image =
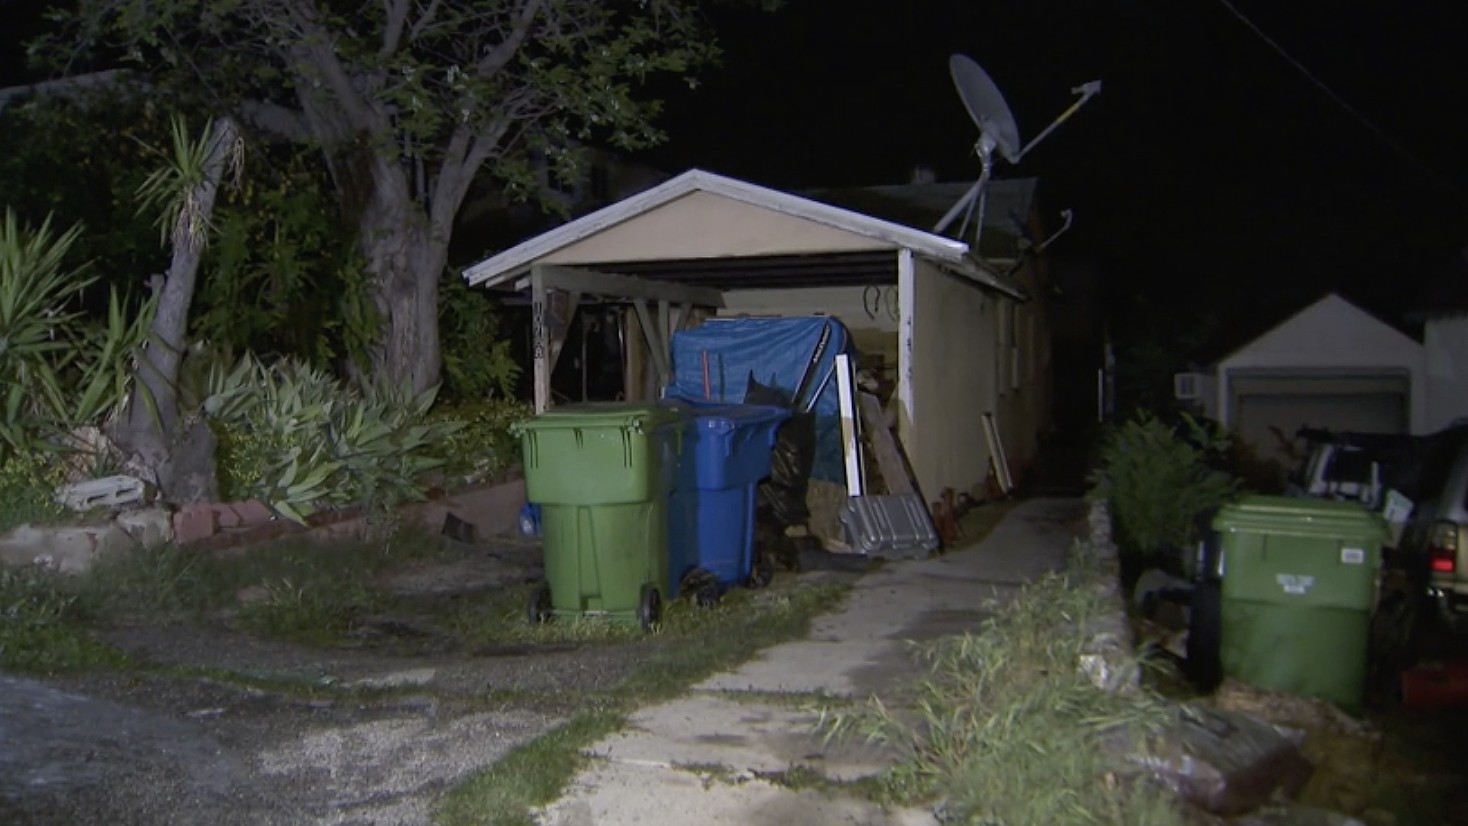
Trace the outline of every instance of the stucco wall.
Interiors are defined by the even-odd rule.
[[[1468,316],[1430,320],[1425,326],[1424,339],[1426,386],[1426,431],[1431,432],[1450,425],[1455,419],[1468,416]]]
[[[995,318],[995,412],[1004,451],[1012,473],[1020,475],[1038,453],[1039,442],[1048,426],[1051,407],[1050,360],[1050,340],[1041,305],[1004,298],[998,299],[992,313]]]
[[[695,192],[631,218],[545,256],[543,263],[580,264],[637,260],[695,258],[820,253],[891,249],[890,243],[706,192]]]
[[[848,286],[784,289],[732,290],[725,292],[725,307],[719,311],[720,316],[754,315],[799,316],[820,313],[837,317],[850,331],[873,330],[895,334],[898,324],[896,313],[897,290],[895,285],[872,288],[869,292],[865,287]]]
[[[923,260],[915,261],[912,362],[914,420],[906,449],[923,494],[931,502],[945,487],[965,492],[984,481],[988,473],[989,452],[983,434],[981,413],[995,409],[996,319],[994,294],[943,272]]]

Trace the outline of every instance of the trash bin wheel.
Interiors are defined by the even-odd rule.
[[[719,581],[716,575],[704,568],[694,568],[685,575],[679,584],[679,594],[687,597],[700,607],[707,608],[712,607],[718,604],[720,597]]]
[[[644,632],[651,632],[661,617],[662,603],[661,595],[656,587],[650,584],[644,584],[642,588],[638,611],[639,622]]]
[[[553,615],[553,611],[550,590],[548,586],[540,586],[531,593],[527,605],[527,619],[531,625],[538,625],[548,622]]]
[[[719,590],[716,584],[705,584],[697,590],[694,596],[695,602],[699,607],[706,608],[711,608],[717,606],[720,600]]]
[[[745,586],[751,589],[761,589],[769,585],[773,579],[774,573],[773,566],[763,553],[755,562],[750,576],[745,582]]]
[[[1220,583],[1209,580],[1197,582],[1191,594],[1189,630],[1186,649],[1186,672],[1196,685],[1210,691],[1220,684],[1223,676],[1220,658],[1222,621],[1221,617],[1222,587]]]

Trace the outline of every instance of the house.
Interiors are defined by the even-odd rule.
[[[1175,395],[1200,407],[1204,413],[1236,432],[1265,455],[1280,454],[1302,426],[1382,433],[1426,433],[1432,428],[1427,406],[1427,373],[1424,347],[1417,340],[1333,292],[1284,319],[1217,360],[1208,370],[1175,376]]]
[[[965,242],[900,222],[700,170],[691,171],[532,238],[465,269],[469,284],[531,293],[537,410],[550,405],[549,376],[578,303],[590,299],[623,304],[627,342],[644,341],[645,347],[627,347],[624,375],[627,398],[652,398],[672,375],[670,336],[715,314],[830,315],[844,322],[863,352],[889,357],[894,388],[891,405],[900,438],[924,496],[931,502],[945,487],[964,492],[983,484],[991,473],[991,453],[984,436],[983,413],[994,413],[1004,453],[1016,469],[1031,461],[1048,420],[1049,379],[1048,332],[1039,304],[1030,300],[1039,269],[1031,256],[1017,255],[1009,262],[980,259]]]

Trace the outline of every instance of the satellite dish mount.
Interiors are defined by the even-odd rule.
[[[997,85],[976,62],[964,55],[954,54],[949,59],[950,72],[961,100],[980,132],[974,150],[981,163],[981,176],[958,202],[954,204],[934,228],[934,232],[942,233],[962,214],[963,220],[957,235],[963,237],[970,220],[974,220],[974,233],[971,248],[976,254],[983,225],[985,208],[985,188],[992,176],[995,150],[1011,164],[1017,165],[1027,153],[1101,91],[1101,80],[1091,81],[1070,90],[1079,97],[1064,112],[1027,144],[1022,145],[1016,120]]]

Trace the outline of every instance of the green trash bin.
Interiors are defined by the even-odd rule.
[[[1222,509],[1212,524],[1220,536],[1222,554],[1221,661],[1223,673],[1252,684],[1328,700],[1348,710],[1361,708],[1366,681],[1370,618],[1376,601],[1377,580],[1385,526],[1380,518],[1356,503],[1254,495]]]
[[[654,404],[590,403],[554,409],[515,427],[521,442],[527,499],[540,507],[546,585],[533,594],[526,613],[532,622],[541,622],[558,613],[603,614],[625,621],[637,621],[647,630],[659,619],[667,566],[667,508],[681,443],[681,420],[676,413]]]

